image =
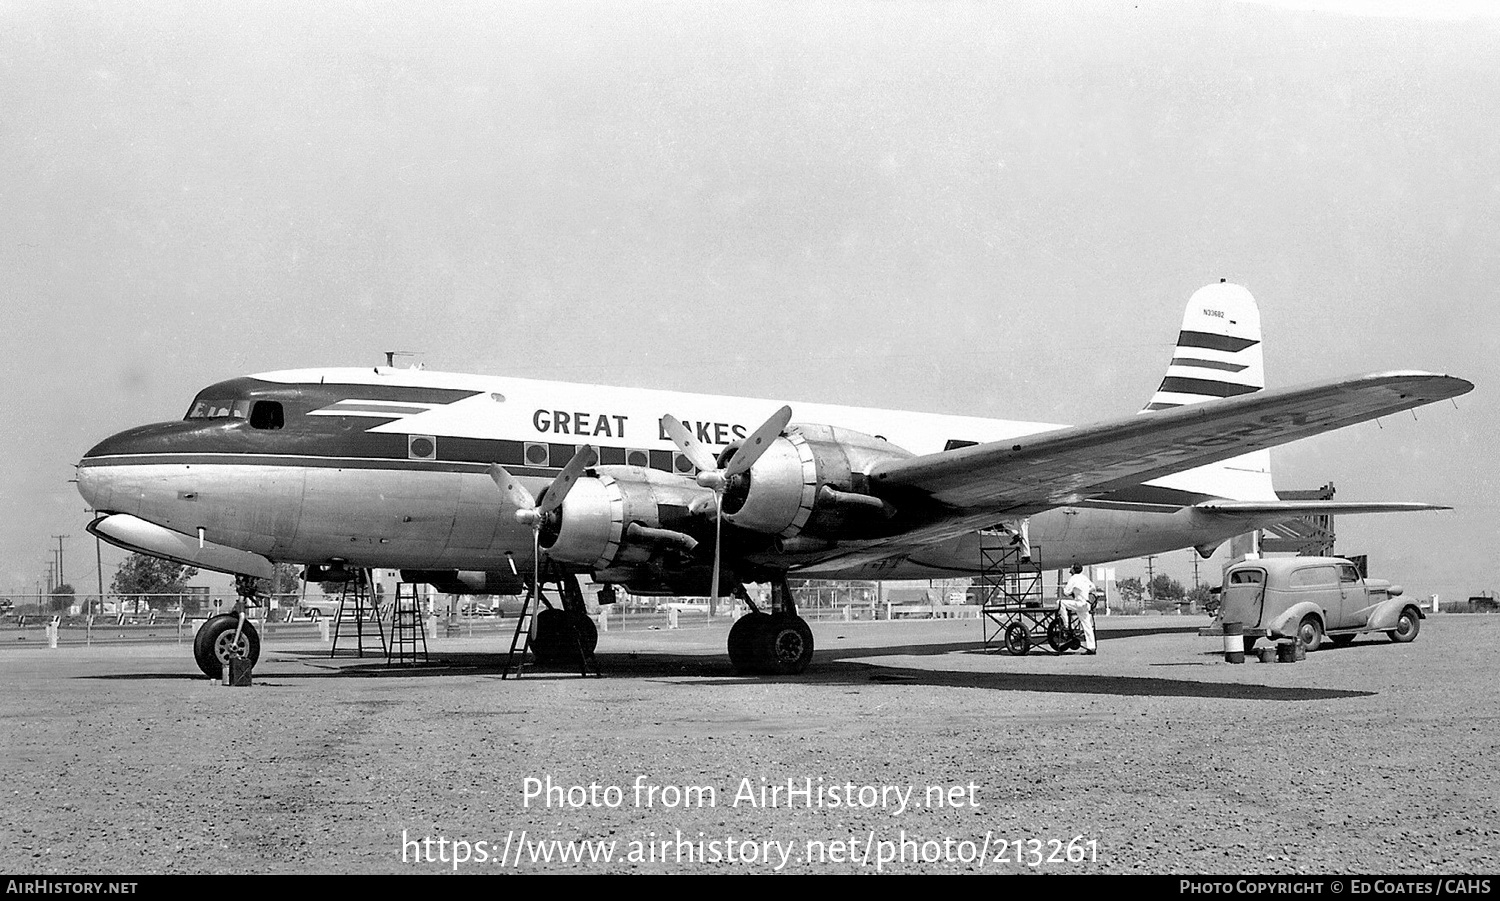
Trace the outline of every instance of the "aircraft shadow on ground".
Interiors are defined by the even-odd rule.
[[[1307,701],[1369,697],[1376,692],[1083,673],[982,672],[930,669],[860,662],[867,658],[987,653],[975,642],[821,650],[806,673],[793,677],[736,676],[725,655],[626,652],[600,653],[596,659],[603,678],[670,679],[715,679],[719,685],[763,685],[769,683],[841,686],[879,684],[970,688],[999,691],[1148,697],[1152,696],[1250,700]],[[429,652],[426,662],[388,664],[383,655],[329,657],[325,651],[281,652],[281,657],[296,657],[315,670],[258,677],[263,684],[283,684],[308,680],[337,679],[488,676],[499,680],[507,665],[505,652]],[[584,679],[575,665],[528,665],[519,679]],[[203,676],[164,675],[102,676],[94,678],[199,679]],[[1035,654],[1039,660],[1053,655]]]

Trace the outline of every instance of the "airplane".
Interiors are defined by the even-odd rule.
[[[563,606],[539,613],[533,650],[559,657],[573,635],[579,652],[591,653],[597,637],[585,613],[578,577],[643,595],[741,598],[752,609],[730,629],[727,651],[737,673],[800,674],[812,659],[813,635],[798,613],[787,578],[914,579],[974,575],[985,554],[1019,544],[1021,561],[1057,569],[1195,548],[1205,557],[1232,537],[1304,515],[1449,509],[1422,502],[1279,501],[1272,487],[1269,447],[1463,394],[1475,387],[1461,378],[1419,371],[1384,372],[1267,390],[1259,312],[1249,290],[1222,280],[1191,295],[1166,375],[1143,410],[1114,420],[1075,426],[591,385],[385,367],[286,370],[230,379],[200,390],[182,420],[135,427],[98,442],[78,463],[78,488],[96,514],[88,531],[119,547],[241,577],[237,611],[208,619],[195,638],[195,658],[211,677],[231,658],[257,659],[260,639],[244,614],[252,579],[268,577],[277,562],[300,564],[319,580],[382,567],[450,593],[519,594],[555,582]],[[770,583],[769,611],[749,598],[746,583]]]

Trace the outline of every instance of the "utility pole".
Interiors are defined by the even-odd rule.
[[[1193,564],[1193,587],[1195,591],[1199,588],[1199,558],[1196,550],[1188,550]]]
[[[64,584],[63,573],[63,541],[71,536],[65,535],[54,535],[53,537],[58,541],[57,558],[57,584],[60,585]]]
[[[1154,580],[1154,573],[1153,564],[1155,559],[1154,555],[1148,555],[1145,559],[1147,571],[1147,594],[1151,594],[1151,584]]]
[[[102,577],[102,556],[101,541],[96,533],[96,565],[98,580],[98,594],[99,614],[103,616],[104,610],[103,602],[104,596],[104,589]]]

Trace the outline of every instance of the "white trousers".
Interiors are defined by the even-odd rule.
[[[1096,643],[1093,613],[1088,600],[1079,600],[1070,597],[1066,597],[1059,600],[1060,614],[1076,618],[1083,632],[1084,640],[1084,648],[1091,651],[1096,650]]]

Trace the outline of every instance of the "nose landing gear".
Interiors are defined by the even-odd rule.
[[[258,605],[259,601],[252,577],[237,576],[236,589],[239,596],[231,612],[209,618],[195,635],[193,647],[195,660],[201,671],[211,678],[220,678],[230,659],[247,660],[252,668],[258,660],[260,652],[260,640],[257,631],[247,616],[247,607]]]

